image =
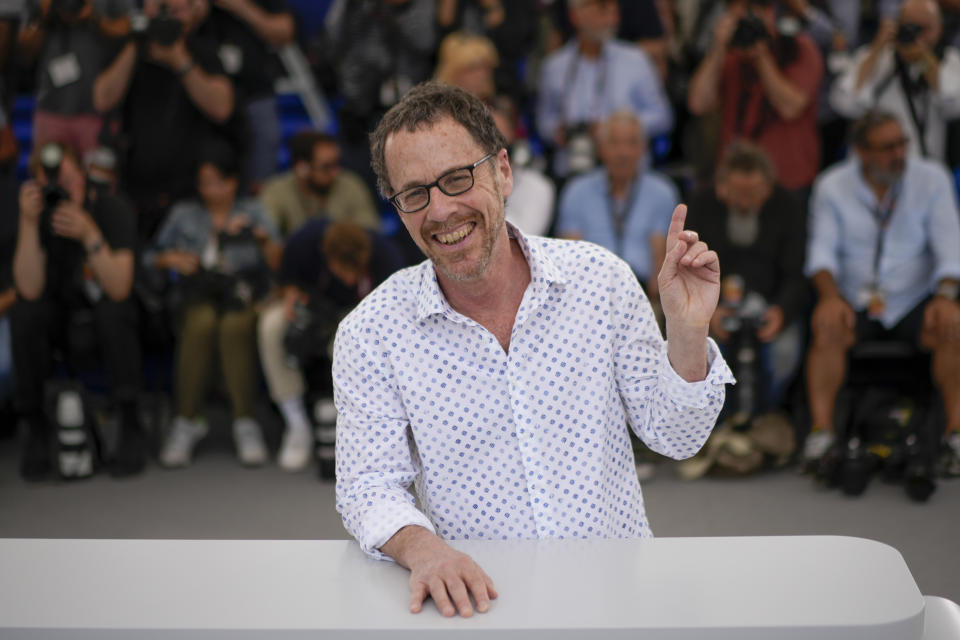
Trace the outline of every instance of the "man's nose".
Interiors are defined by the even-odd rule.
[[[461,196],[449,196],[439,189],[438,185],[432,185],[429,191],[429,203],[426,209],[426,216],[429,220],[436,221],[445,221],[456,210],[457,204],[457,199]]]

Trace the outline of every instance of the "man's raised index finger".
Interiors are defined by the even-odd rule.
[[[666,250],[669,252],[684,229],[685,222],[687,211],[687,207],[683,204],[679,204],[674,210],[668,231],[666,245]]]

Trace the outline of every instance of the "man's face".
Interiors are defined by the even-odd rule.
[[[762,171],[731,171],[717,184],[717,196],[725,204],[732,215],[752,215],[758,213],[772,193],[773,184]]]
[[[941,34],[942,26],[936,7],[926,0],[910,0],[903,4],[899,16],[899,25],[911,24],[923,29],[912,43],[903,44],[897,43],[896,48],[901,57],[908,62],[914,62],[918,61],[935,46]]]
[[[646,151],[646,141],[641,127],[635,122],[617,120],[610,123],[603,131],[598,150],[599,156],[612,179],[617,180],[628,180],[633,178]]]
[[[507,241],[504,225],[504,198],[511,193],[513,181],[506,150],[501,151],[475,168],[473,187],[460,195],[448,196],[435,187],[429,189],[429,204],[420,211],[399,214],[412,239],[444,277],[457,281],[471,281],[482,277],[488,268],[498,243]],[[471,165],[487,155],[463,126],[448,117],[433,125],[410,132],[402,130],[391,135],[385,144],[385,159],[390,185],[394,193],[419,185],[429,184],[450,171]]]
[[[880,184],[892,184],[900,178],[905,170],[907,149],[907,139],[899,123],[892,120],[871,129],[867,138],[867,145],[856,148],[864,170],[869,179]]]
[[[208,209],[220,208],[232,206],[236,196],[238,185],[237,179],[225,176],[212,164],[205,163],[198,169],[197,187],[199,195]]]
[[[580,5],[570,8],[569,13],[570,19],[579,36],[595,43],[601,44],[614,37],[619,26],[619,6],[617,0],[588,0]]]
[[[335,144],[321,143],[314,146],[312,159],[307,169],[307,187],[317,195],[324,196],[328,195],[341,171],[339,147]]]

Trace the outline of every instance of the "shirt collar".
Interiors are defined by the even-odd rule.
[[[516,240],[524,255],[531,271],[531,286],[535,295],[539,295],[541,290],[553,284],[562,285],[566,283],[566,279],[553,261],[544,251],[543,242],[530,242],[516,226],[506,220],[509,237]],[[422,321],[434,314],[445,315],[453,311],[440,290],[435,269],[431,261],[426,259],[419,267],[420,275],[417,298],[418,302],[418,320]]]

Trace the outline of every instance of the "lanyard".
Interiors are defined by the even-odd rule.
[[[604,98],[607,70],[606,46],[599,56],[600,60],[593,100],[591,106],[582,122],[593,122],[599,119],[601,106]],[[574,94],[574,84],[578,74],[582,58],[580,54],[576,52],[572,61],[568,64],[564,87],[564,94],[562,104],[563,125],[567,127],[578,123],[570,122],[571,98]]]
[[[607,197],[608,212],[611,219],[615,240],[615,254],[623,258],[623,248],[626,224],[638,194],[641,175],[638,174],[631,182],[630,188],[626,198],[621,207],[617,207],[617,204],[613,198],[612,189],[608,190]]]
[[[878,227],[878,231],[873,264],[873,271],[872,288],[877,289],[879,282],[879,271],[887,233],[902,186],[902,179],[890,187],[882,199],[871,211]]]

